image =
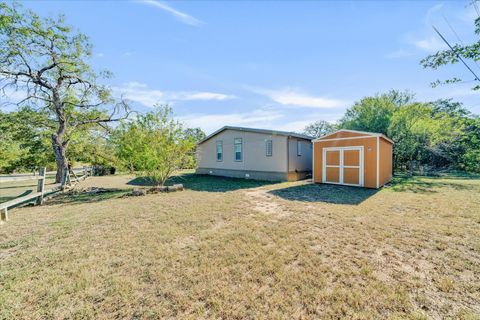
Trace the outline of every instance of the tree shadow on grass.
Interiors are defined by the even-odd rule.
[[[23,194],[18,195],[6,196],[0,196],[0,203],[3,203],[17,198],[25,196],[33,192],[33,190],[27,190],[22,193]]]
[[[105,192],[96,193],[80,192],[79,193],[69,192],[63,194],[59,194],[46,202],[47,205],[72,204],[89,203],[97,202],[122,197],[132,190],[126,189],[106,189]]]
[[[259,187],[266,185],[277,183],[278,182],[266,181],[250,180],[238,178],[232,178],[207,175],[201,175],[193,173],[187,173],[174,176],[168,179],[164,185],[183,184],[186,189],[197,191],[216,192],[224,192]],[[128,182],[129,185],[140,186],[151,186],[152,184],[147,178],[139,177]]]
[[[273,190],[269,191],[269,193],[287,200],[301,201],[306,202],[322,202],[338,204],[357,205],[374,195],[379,190],[356,187],[324,184],[307,184],[305,185],[296,186]]]

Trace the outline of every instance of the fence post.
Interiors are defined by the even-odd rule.
[[[85,166],[83,167],[84,171],[84,175],[82,176],[84,176],[83,180],[85,180],[87,177],[88,171],[87,166]]]
[[[36,204],[39,205],[43,204],[44,198],[45,183],[46,175],[46,169],[45,167],[41,167],[39,171],[39,177],[37,185],[37,192],[40,192],[40,195],[37,197]]]
[[[6,207],[2,209],[0,209],[0,224],[4,222],[8,221],[8,208]]]

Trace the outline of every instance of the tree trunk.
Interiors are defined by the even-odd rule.
[[[68,172],[68,160],[66,156],[66,149],[64,145],[61,140],[58,136],[57,134],[53,134],[52,137],[52,145],[55,157],[56,164],[57,166],[56,179],[56,183],[60,183],[65,175],[65,172]]]
[[[69,142],[65,141],[65,136],[67,129],[67,121],[64,110],[64,106],[61,100],[58,91],[57,87],[53,89],[52,95],[53,99],[53,104],[55,107],[55,111],[57,116],[58,124],[59,125],[56,133],[52,134],[52,145],[55,157],[57,168],[56,179],[56,183],[64,183],[67,181],[63,181],[65,174],[68,174],[68,160],[66,156],[66,150]]]

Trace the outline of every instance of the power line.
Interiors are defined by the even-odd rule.
[[[458,34],[454,29],[453,27],[449,22],[445,15],[442,15],[446,23],[449,27],[454,35],[455,35],[459,42],[464,46],[465,46],[464,42],[463,42]],[[478,63],[474,60],[473,61],[474,63],[480,71],[480,67]]]
[[[480,82],[480,79],[475,73],[462,58],[459,54],[458,55],[450,44],[437,29],[435,26],[432,26],[435,31],[448,46],[451,50],[456,56],[465,66],[474,76],[476,80]]]
[[[474,8],[476,11],[479,18],[480,18],[480,10],[477,5],[477,1],[475,0],[471,3],[473,3]]]

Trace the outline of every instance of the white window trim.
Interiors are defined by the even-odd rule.
[[[216,154],[215,152],[216,156],[216,161],[218,162],[222,162],[223,160],[223,142],[222,140],[218,140],[217,142],[216,140]],[[221,150],[220,155],[221,153],[221,158],[219,161],[218,156],[218,148],[219,144],[221,146]]]
[[[243,138],[234,138],[234,161],[237,162],[243,162]],[[236,150],[235,148],[237,144],[235,141],[235,140],[239,140],[241,141],[240,143],[241,149],[240,153],[241,159],[239,160],[236,159]]]
[[[271,139],[267,139],[265,142],[265,146],[266,150],[265,151],[266,157],[272,157],[273,155],[273,140]],[[271,149],[270,147],[270,155],[268,151],[268,148],[269,150],[268,146],[270,142]]]
[[[301,141],[299,140],[297,140],[297,156],[302,156],[302,148]]]

